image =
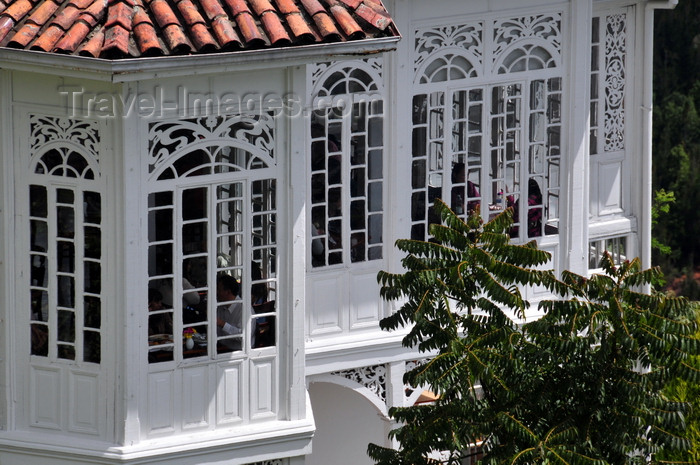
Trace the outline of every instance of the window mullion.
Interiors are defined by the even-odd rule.
[[[49,184],[47,191],[47,204],[48,239],[47,243],[48,249],[49,272],[48,299],[48,325],[49,329],[48,348],[48,355],[50,360],[54,361],[58,360],[58,310],[58,248],[56,239],[58,235],[57,218],[57,193],[55,185]]]

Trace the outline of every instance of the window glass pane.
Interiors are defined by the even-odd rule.
[[[84,321],[84,327],[99,329],[101,326],[101,303],[99,297],[91,296],[85,296],[83,301]]]
[[[30,246],[32,251],[46,252],[48,249],[48,226],[46,221],[38,220],[30,220]]]
[[[30,185],[30,215],[34,217],[46,218],[48,210],[47,205],[47,190],[45,186]]]
[[[89,258],[98,259],[101,257],[101,232],[99,228],[95,227],[84,227],[84,237],[85,257]]]
[[[87,191],[83,193],[84,219],[85,223],[97,224],[101,224],[101,197],[99,193]]]
[[[58,277],[58,305],[62,307],[66,307],[73,308],[75,300],[75,294],[74,279],[72,276],[60,275]]]
[[[101,292],[101,267],[99,262],[87,261],[84,264],[84,290],[89,293],[98,294]]]
[[[38,324],[32,323],[30,327],[31,349],[31,355],[48,356],[49,340],[49,333],[48,326],[43,324]]]
[[[58,237],[70,238],[74,238],[75,228],[75,216],[74,209],[71,207],[59,206],[57,209],[57,225]]]
[[[101,337],[99,332],[93,331],[85,331],[83,336],[84,340],[83,357],[85,362],[99,363],[101,358]]]

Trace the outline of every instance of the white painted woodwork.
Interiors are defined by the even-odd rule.
[[[233,71],[223,55],[221,72],[181,76],[174,70],[163,78],[142,74],[112,80],[85,70],[46,75],[42,66],[7,64],[0,73],[0,277],[0,461],[3,465],[142,464],[302,465],[310,451],[314,414],[322,427],[335,417],[345,421],[357,411],[378,413],[366,434],[382,442],[388,407],[412,403],[419,393],[406,391],[401,374],[426,356],[401,347],[400,333],[382,333],[378,323],[395,305],[380,300],[377,271],[402,271],[394,240],[428,232],[430,196],[466,192],[467,182],[451,178],[453,165],[467,162],[467,178],[480,188],[461,200],[481,203],[482,218],[488,220],[502,186],[528,206],[528,179],[540,181],[543,200],[519,211],[517,241],[534,240],[553,257],[540,268],[593,273],[601,250],[613,251],[618,259],[648,253],[650,214],[645,199],[650,181],[647,120],[638,111],[648,99],[651,44],[645,37],[653,10],[644,1],[629,7],[616,1],[476,0],[386,0],[402,37],[395,51],[365,56],[331,56],[318,49],[318,60],[292,64],[281,60]],[[194,254],[184,246],[183,229],[198,222],[186,216],[181,194],[196,189],[207,189],[206,235],[207,279],[198,289],[214,296],[216,272],[230,271],[248,285],[254,280],[249,259],[268,260],[273,272],[261,279],[274,293],[275,345],[251,347],[256,315],[246,306],[241,351],[219,354],[213,338],[201,354],[188,358],[179,340],[184,324],[182,300],[163,312],[174,316],[169,360],[149,363],[147,292],[149,282],[165,276],[182,297],[185,261]],[[228,147],[261,159],[260,166],[197,176],[160,176],[182,155],[204,150],[211,155]],[[59,211],[84,209],[83,192],[99,193],[102,220],[75,223],[101,232],[100,257],[91,256],[85,231],[59,238]],[[52,164],[41,156],[53,150],[66,156],[72,151],[82,155],[95,176],[46,175],[36,166]],[[234,185],[241,188],[241,215],[226,211],[221,215],[241,229],[222,232],[210,227],[216,217],[217,186]],[[289,117],[259,111],[262,95],[298,95],[302,114]],[[152,274],[149,247],[172,244],[173,270]],[[215,243],[230,232],[242,238],[231,263],[219,266]],[[336,391],[354,399],[332,413],[311,411],[306,383],[313,383],[311,402],[328,405]],[[155,212],[172,210],[173,238],[153,237]],[[49,329],[49,349],[32,354],[30,324]],[[46,187],[46,213],[30,211],[30,186]],[[550,295],[542,286],[522,289],[532,306],[527,318],[536,317],[536,303]],[[99,266],[102,288],[84,293],[86,270]],[[83,301],[83,293],[100,301],[100,325],[84,320],[91,307]],[[73,279],[75,303],[59,306],[60,284]],[[542,209],[544,220],[532,237],[527,231],[528,210]],[[163,112],[123,104],[139,96],[153,97]],[[316,440],[359,432],[358,418],[346,430],[318,432]],[[149,206],[149,193],[173,192],[173,202]],[[59,270],[60,247],[69,247],[75,264]],[[71,322],[75,336],[59,336],[59,312]],[[32,267],[44,259],[55,268],[39,281]],[[307,463],[327,460],[333,449],[324,443]],[[216,303],[209,303],[205,326],[214,335]],[[99,337],[100,357],[83,342]],[[201,118],[208,103],[220,118]],[[240,301],[247,304],[253,291],[245,284]],[[48,230],[44,251],[37,229]],[[337,160],[341,179],[330,181]],[[107,98],[107,109],[94,106],[98,98]],[[349,110],[335,114],[333,109],[350,102]],[[338,146],[328,146],[329,134],[337,137]],[[240,108],[239,99],[259,105]],[[73,191],[73,201],[60,197]],[[320,256],[317,239],[325,242]]]

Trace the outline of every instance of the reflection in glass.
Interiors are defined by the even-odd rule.
[[[72,276],[60,275],[58,277],[58,305],[62,307],[74,308],[75,296],[74,279]]]
[[[47,217],[47,190],[45,186],[30,185],[30,215],[34,217],[45,218]]]

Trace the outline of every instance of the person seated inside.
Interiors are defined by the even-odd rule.
[[[217,331],[217,335],[219,338],[219,352],[229,352],[241,350],[242,346],[241,340],[243,321],[243,311],[240,293],[241,285],[234,277],[227,274],[220,274],[217,278],[217,300],[220,304],[217,308],[217,315],[216,319]]]
[[[542,237],[542,221],[543,215],[542,200],[542,194],[538,183],[533,179],[529,179],[528,184],[528,193],[527,228],[528,238]],[[507,198],[509,208],[513,206],[513,217],[514,221],[518,221],[519,215],[519,200],[514,200],[512,195]],[[519,234],[519,226],[513,226],[510,232],[511,237],[517,237]]]
[[[150,315],[148,324],[149,336],[154,335],[167,335],[172,336],[173,327],[171,314],[168,311],[163,313],[157,313]],[[148,288],[148,308],[149,312],[157,312],[164,309],[163,301],[163,297],[160,291],[154,288]]]

